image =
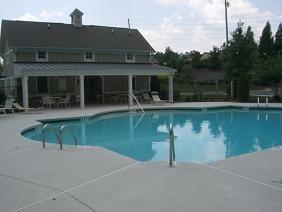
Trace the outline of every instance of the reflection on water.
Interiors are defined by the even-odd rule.
[[[175,111],[155,111],[147,112],[144,116],[138,113],[132,114],[124,113],[104,115],[85,121],[78,120],[65,122],[56,122],[50,123],[57,129],[64,124],[68,124],[72,129],[75,135],[78,139],[80,145],[91,146],[100,146],[141,161],[164,161],[168,160],[168,150],[169,146],[168,139],[168,127],[170,123],[173,123],[175,138],[176,161],[184,161],[201,163],[205,163],[260,150],[281,145],[282,143],[282,111],[248,111],[229,109],[223,109],[219,110],[213,110],[204,112],[183,110]],[[41,131],[36,129],[26,133],[25,136],[35,140],[41,140]],[[71,144],[72,140],[66,133],[63,139],[63,143]],[[47,141],[57,142],[55,138],[51,133],[47,133]]]

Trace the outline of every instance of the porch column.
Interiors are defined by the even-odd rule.
[[[133,102],[132,91],[132,77],[133,79],[132,75],[128,75],[128,101],[129,107],[133,106]]]
[[[29,103],[28,90],[28,76],[24,75],[22,78],[22,89],[23,105],[26,109],[27,108],[29,107]]]
[[[80,108],[85,108],[85,103],[84,98],[85,100],[84,87],[84,75],[80,75]]]
[[[169,87],[169,102],[173,102],[173,75],[169,75],[168,79]]]

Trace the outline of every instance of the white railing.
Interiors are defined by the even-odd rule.
[[[138,106],[142,112],[143,113],[145,113],[142,107],[136,97],[132,92],[131,94],[136,102]]]

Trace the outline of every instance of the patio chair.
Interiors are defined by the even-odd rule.
[[[53,104],[55,108],[57,106],[57,102],[53,99],[48,96],[50,95],[45,95],[43,96],[42,97],[42,107],[47,106],[49,108],[53,107],[52,106]]]
[[[67,95],[66,98],[59,99],[58,102],[58,107],[61,105],[65,105],[66,108],[70,108],[70,95]]]
[[[76,104],[80,104],[80,94],[77,94],[75,97],[75,102]]]
[[[142,97],[143,102],[146,102],[151,103],[152,101],[152,100],[148,93],[144,93],[143,92]]]
[[[154,103],[158,103],[161,104],[166,102],[168,101],[162,100],[161,100],[158,94],[158,92],[154,91],[150,93],[152,94],[151,95]]]
[[[10,98],[6,99],[4,107],[1,105],[0,107],[0,111],[2,111],[5,115],[7,111],[12,111],[10,112],[14,113],[13,104],[14,100],[13,98]]]

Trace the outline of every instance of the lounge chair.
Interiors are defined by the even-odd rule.
[[[13,102],[13,107],[14,105],[15,109],[21,112],[38,112],[38,109],[42,109],[42,107],[38,108],[26,108],[22,107],[19,103],[15,102],[14,104]]]
[[[0,111],[2,111],[5,115],[7,111],[12,111],[10,112],[14,113],[13,104],[14,100],[13,98],[10,98],[6,99],[4,107],[1,105],[0,107]]]
[[[150,93],[152,94],[151,95],[154,103],[159,103],[160,104],[165,103],[168,101],[162,100],[161,100],[158,94],[158,92],[154,91]]]
[[[142,97],[143,102],[146,102],[151,103],[152,101],[152,100],[148,93],[144,93],[143,92]]]

